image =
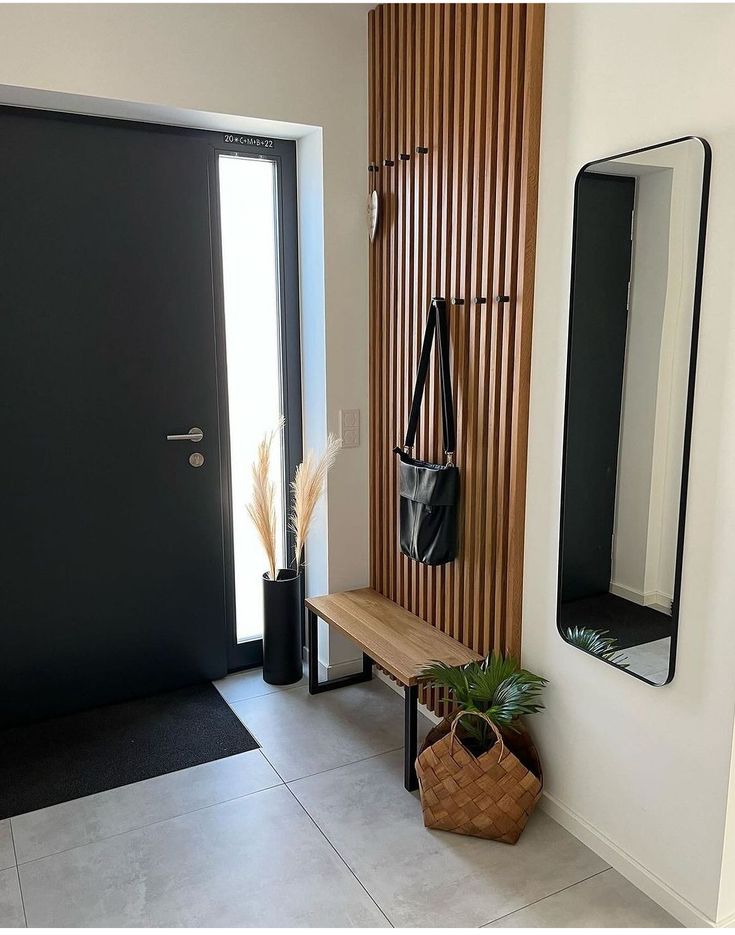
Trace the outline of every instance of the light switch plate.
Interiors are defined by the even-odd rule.
[[[357,409],[345,409],[339,411],[340,427],[340,434],[343,448],[352,448],[360,446],[360,411]]]

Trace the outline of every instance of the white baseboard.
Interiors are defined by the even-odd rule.
[[[331,679],[358,673],[362,670],[362,657],[352,660],[327,666],[320,662],[320,677]],[[373,672],[374,676],[383,682],[403,698],[403,686],[392,679],[388,675],[375,666]],[[442,719],[435,714],[423,704],[419,703],[418,708],[419,712],[434,724],[440,723]],[[308,648],[304,653],[308,661]]]
[[[360,658],[324,666],[321,662],[320,666],[326,674],[326,678],[330,680],[353,674],[359,674],[362,670],[362,656]]]
[[[714,927],[721,928],[735,927],[735,912],[729,916],[717,923],[718,924]]]
[[[664,608],[670,608],[672,603],[672,596],[659,591],[644,592],[630,588],[615,582],[611,582],[609,588],[610,593],[625,599],[633,603],[643,606],[657,605]]]
[[[318,664],[319,680],[322,681],[334,679],[349,675],[356,674],[362,671],[362,656],[357,659],[350,660],[340,663],[327,665],[320,660]],[[303,658],[308,667],[309,655],[309,651],[308,647],[304,647],[303,652]]]
[[[373,671],[375,676],[386,684],[403,698],[403,686],[393,680],[386,674],[376,667]],[[424,705],[419,702],[418,707],[419,712],[431,722],[435,725],[440,723],[442,719]]]
[[[359,673],[362,669],[362,657],[327,666],[319,662],[319,675],[321,681]],[[373,674],[403,698],[403,687],[378,668],[374,667]],[[417,709],[421,714],[434,724],[439,724],[442,719],[420,702]],[[303,656],[308,665],[308,658],[309,650],[305,646]]]
[[[715,923],[614,843],[604,834],[549,793],[545,792],[539,807],[592,850],[601,858],[685,926],[693,928],[706,928],[727,927],[731,919]]]

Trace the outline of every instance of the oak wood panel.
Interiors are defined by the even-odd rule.
[[[376,591],[484,656],[490,650],[520,654],[525,483],[538,172],[544,6],[532,4],[383,4],[369,14],[370,162],[380,167],[371,177],[381,197],[382,225],[371,249],[371,584]],[[433,569],[410,561],[398,549],[397,460],[391,449],[403,440],[428,302],[434,294],[463,300],[463,304],[448,305],[453,384],[457,414],[456,461],[461,472],[460,549],[456,562]],[[432,461],[443,460],[437,372],[430,370],[414,455]],[[423,700],[441,712],[441,699],[429,691]]]
[[[382,99],[378,89],[382,65],[378,47],[379,39],[379,31],[376,27],[376,10],[371,10],[368,14],[368,142],[369,156],[368,195],[377,187],[377,168],[378,153],[382,146],[378,146],[379,132],[378,128],[382,119]],[[369,368],[369,396],[371,412],[369,442],[371,450],[376,447],[380,434],[380,423],[377,405],[380,382],[380,368],[374,365]],[[369,290],[371,295],[380,295],[381,266],[374,250],[369,251]],[[371,471],[369,487],[370,514],[373,515],[380,500],[379,478]],[[370,578],[373,582],[376,577],[378,549],[375,537],[371,536],[369,556],[370,562]],[[376,315],[371,315],[369,323],[369,341],[371,347],[377,346],[379,340],[378,319]]]
[[[415,685],[423,668],[434,660],[457,666],[482,658],[478,654],[372,589],[364,588],[306,599],[306,605],[322,619],[354,642],[378,664],[405,685]]]

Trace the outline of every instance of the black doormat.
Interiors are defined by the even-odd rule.
[[[2,819],[258,748],[258,744],[210,682],[165,693],[0,731],[0,815]]]
[[[616,641],[616,648],[624,649],[671,636],[673,631],[671,616],[651,607],[639,605],[610,593],[602,594],[565,603],[561,607],[560,622],[563,628],[578,626],[607,631]]]

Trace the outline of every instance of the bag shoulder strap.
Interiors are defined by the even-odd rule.
[[[442,421],[444,448],[449,463],[452,463],[455,446],[455,426],[451,382],[446,304],[444,298],[432,298],[424,334],[404,446],[407,450],[413,448],[430,361],[433,341],[436,333],[439,353],[442,412]]]

